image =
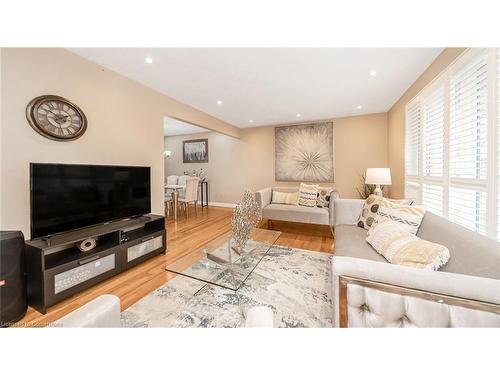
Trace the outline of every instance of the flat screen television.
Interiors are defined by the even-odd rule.
[[[38,238],[79,228],[144,214],[151,212],[150,182],[150,167],[85,165],[30,163],[31,218],[31,238]]]

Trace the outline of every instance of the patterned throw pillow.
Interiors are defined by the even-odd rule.
[[[380,207],[375,218],[375,220],[370,229],[371,231],[382,222],[389,221],[393,221],[403,227],[406,231],[416,235],[425,214],[425,206],[421,205],[405,206],[404,204],[392,207]]]
[[[299,194],[298,192],[288,193],[276,191],[273,190],[272,197],[272,203],[275,204],[283,204],[294,205],[298,205],[299,198]]]
[[[335,189],[331,188],[322,188],[320,187],[316,201],[317,208],[318,207],[328,208],[330,203],[330,196],[331,192]]]
[[[398,205],[413,205],[414,201],[414,200],[410,198],[402,199],[389,199],[385,198],[388,200],[392,203],[394,203]]]
[[[362,211],[357,221],[357,226],[368,230],[371,227],[375,220],[379,207],[392,207],[398,205],[387,198],[375,195],[370,195],[366,200],[363,207]]]
[[[311,185],[302,183],[300,184],[299,195],[299,205],[304,206],[311,207],[315,207],[318,193],[319,187],[318,185]]]
[[[394,221],[388,220],[380,223],[369,231],[366,240],[376,251],[387,259],[390,263],[400,265],[423,269],[436,270],[447,263],[450,257],[449,250],[445,246],[420,239],[413,234],[408,232],[405,227]]]

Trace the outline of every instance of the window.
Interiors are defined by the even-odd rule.
[[[425,205],[428,211],[446,217],[451,221],[477,232],[500,240],[500,139],[500,49],[470,49],[438,78],[406,106],[406,185],[406,195],[415,199]]]

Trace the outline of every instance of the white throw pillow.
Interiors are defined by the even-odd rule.
[[[376,251],[387,259],[389,263],[417,268],[436,270],[447,263],[450,257],[449,249],[442,245],[423,240],[413,234],[408,232],[403,224],[389,220],[386,220],[371,228],[367,236],[366,240]]]
[[[317,197],[318,195],[319,185],[311,185],[303,183],[300,184],[299,195],[299,205],[304,206],[311,207],[315,207],[316,205]]]
[[[299,194],[298,192],[288,193],[276,191],[273,190],[272,199],[272,203],[275,204],[283,204],[294,205],[298,205],[299,198]]]
[[[377,214],[371,227],[370,231],[382,222],[391,221],[398,223],[408,232],[416,235],[425,214],[425,206],[421,205],[411,205],[413,206],[401,205],[403,206],[384,207],[380,207],[377,212]]]

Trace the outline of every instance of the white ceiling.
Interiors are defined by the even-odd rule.
[[[191,134],[207,132],[208,130],[204,128],[193,125],[167,116],[164,119],[164,136],[171,136]]]
[[[224,49],[192,48],[71,48],[75,53],[159,91],[238,127],[248,127],[381,112],[387,111],[437,56],[442,48],[335,48],[323,49],[291,48]],[[153,59],[152,65],[145,62],[146,56]],[[373,77],[368,73],[373,70],[378,73]],[[222,106],[216,103],[222,99]]]

